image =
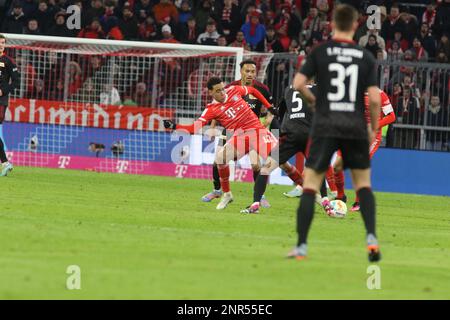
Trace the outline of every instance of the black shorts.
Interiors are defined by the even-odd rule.
[[[327,137],[313,137],[311,143],[305,166],[319,172],[324,172],[328,169],[332,157],[335,151],[341,150],[343,159],[344,169],[348,168],[353,169],[366,169],[370,168],[369,145],[368,140],[360,139],[347,139]]]
[[[279,139],[280,143],[273,151],[272,149],[272,155],[276,158],[277,151],[279,153],[278,158],[279,164],[285,164],[288,160],[299,152],[305,153],[307,147],[308,141],[308,133],[306,132],[304,133],[292,133],[282,134]]]
[[[277,118],[275,117],[274,117],[269,127],[270,130],[280,129],[280,124]]]

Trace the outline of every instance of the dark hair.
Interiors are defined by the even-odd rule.
[[[207,88],[210,90],[212,90],[214,86],[223,82],[221,78],[217,77],[213,77],[209,79],[207,83]]]
[[[6,42],[6,37],[2,34],[0,34],[0,39],[5,39]]]
[[[333,20],[337,29],[344,32],[352,30],[352,26],[354,22],[358,20],[358,14],[356,10],[351,6],[350,5],[342,4],[343,5],[338,5],[334,11],[333,16]]]
[[[247,60],[243,60],[240,64],[240,68],[241,68],[245,65],[247,64],[251,64],[256,66],[256,62],[254,60],[248,59]]]

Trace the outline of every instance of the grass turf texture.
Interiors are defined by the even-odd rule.
[[[252,184],[232,183],[235,200],[225,211],[218,212],[215,208],[217,201],[209,204],[200,202],[200,197],[212,187],[209,181],[156,177],[17,167],[11,175],[1,180],[0,242],[2,246],[0,258],[0,299],[42,298],[75,299],[95,298],[199,299],[395,299],[450,298],[450,198],[399,194],[377,193],[378,215],[378,231],[383,255],[380,290],[368,290],[366,284],[368,277],[363,225],[360,214],[350,213],[342,220],[328,218],[318,206],[309,240],[309,260],[301,262],[283,259],[296,242],[295,217],[298,200],[284,198],[281,193],[290,188],[285,186],[269,186],[266,194],[273,207],[257,215],[243,215],[238,212],[251,202]],[[81,290],[66,290],[66,270],[69,265],[78,265],[81,269]],[[353,193],[349,192],[349,204],[353,199]]]

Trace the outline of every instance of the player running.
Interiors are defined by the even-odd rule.
[[[256,88],[251,87],[241,86],[232,86],[225,89],[225,87],[221,79],[217,77],[213,77],[208,80],[207,86],[210,94],[213,98],[213,102],[207,105],[200,118],[191,125],[176,125],[170,120],[164,120],[164,126],[169,129],[177,129],[186,130],[192,134],[199,130],[213,119],[218,121],[228,130],[232,130],[232,136],[228,140],[220,151],[216,153],[215,163],[217,164],[222,189],[224,193],[220,202],[217,206],[218,211],[225,208],[234,200],[230,189],[229,178],[230,173],[228,163],[232,160],[238,160],[251,150],[255,150],[257,154],[266,159],[269,155],[272,149],[278,144],[278,140],[260,122],[258,118],[247,103],[242,97],[251,94],[261,101],[268,108],[273,107]]]
[[[243,213],[259,213],[260,203],[262,196],[265,192],[269,174],[279,166],[297,186],[301,187],[303,183],[303,179],[296,167],[291,165],[288,161],[291,157],[300,152],[305,155],[307,147],[310,128],[313,114],[302,98],[300,93],[291,87],[285,88],[284,97],[279,107],[279,111],[284,113],[281,129],[280,145],[271,152],[274,156],[270,156],[263,167],[255,183],[253,203],[248,207],[240,212]],[[324,181],[321,188],[321,197],[319,196],[319,202],[329,216],[334,216],[335,213],[331,206],[327,196],[326,186]],[[315,86],[308,86],[312,92],[316,93]],[[279,155],[277,160],[275,155]]]
[[[233,82],[227,85],[226,88],[232,86],[243,86],[252,87],[258,90],[266,99],[271,104],[273,104],[273,99],[268,87],[262,83],[257,81],[256,78],[257,73],[256,62],[252,60],[243,60],[240,64],[241,79]],[[202,197],[202,202],[210,202],[214,199],[222,197],[222,193],[217,164],[213,163],[213,183],[214,189]],[[249,93],[243,98],[254,112],[258,118],[261,116],[261,111],[263,108],[263,103],[254,95]],[[255,182],[261,167],[259,157],[253,149],[249,154],[250,161],[252,168],[254,181]],[[268,117],[270,124],[269,129],[279,129],[279,125],[277,119],[272,116],[277,113],[272,107],[268,111]],[[229,137],[227,137],[225,128],[220,137],[216,152],[220,152]],[[268,201],[263,197],[261,203],[262,207],[268,208],[270,205]],[[211,129],[216,126],[217,123],[214,119],[211,124]]]
[[[3,141],[2,128],[2,124],[5,118],[6,110],[8,106],[9,102],[9,94],[15,89],[19,87],[20,83],[19,74],[17,66],[13,60],[4,53],[6,42],[5,36],[0,34],[0,160],[2,164],[1,169],[0,176],[7,176],[13,169],[13,165],[8,161],[5,150],[5,145]]]
[[[381,106],[381,110],[378,125],[379,129],[375,139],[370,146],[369,155],[371,160],[378,149],[382,141],[382,128],[385,126],[395,122],[396,118],[395,113],[391,104],[390,100],[388,96],[385,92],[380,89]],[[344,192],[344,174],[342,168],[343,166],[341,153],[338,151],[336,159],[334,165],[335,175],[335,179],[338,193],[337,198],[345,202],[347,198]],[[369,124],[371,120],[370,118],[369,105],[368,95],[366,93],[365,98],[365,110],[366,122]],[[360,209],[359,198],[357,194],[354,204],[352,206],[351,211],[359,211]]]
[[[380,108],[380,96],[376,77],[375,60],[369,51],[355,44],[352,39],[358,24],[358,15],[356,10],[348,5],[338,5],[334,11],[332,22],[333,36],[331,40],[319,45],[311,52],[301,70],[295,77],[293,86],[303,94],[309,106],[313,107],[317,104],[311,132],[311,143],[305,169],[304,188],[297,214],[297,225],[298,239],[297,246],[288,254],[288,258],[304,259],[307,255],[307,236],[313,219],[315,196],[321,185],[333,154],[340,148],[342,154],[344,166],[350,168],[355,189],[360,199],[362,217],[365,223],[368,254],[369,261],[378,261],[381,257],[375,231],[375,199],[371,189],[369,147],[378,132],[378,123]],[[367,90],[370,108],[371,126],[365,122],[364,94]],[[314,76],[317,82],[317,100],[306,85],[308,80]]]

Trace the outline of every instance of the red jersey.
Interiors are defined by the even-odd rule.
[[[389,98],[387,94],[382,90],[380,90],[381,100],[381,109],[379,121],[379,129],[383,128],[382,127],[395,121],[395,116],[394,111]],[[370,115],[368,95],[366,94],[364,99],[365,103],[365,115],[367,123],[371,123],[371,119]]]
[[[207,105],[199,119],[193,125],[177,125],[177,129],[185,129],[194,134],[194,128],[196,129],[204,126],[214,119],[220,122],[226,129],[235,130],[240,129],[244,130],[259,129],[264,129],[261,123],[246,101],[242,98],[247,95],[251,94],[260,100],[268,109],[271,105],[258,90],[252,87],[240,86],[231,86],[225,89],[226,97],[223,103],[215,101]]]

